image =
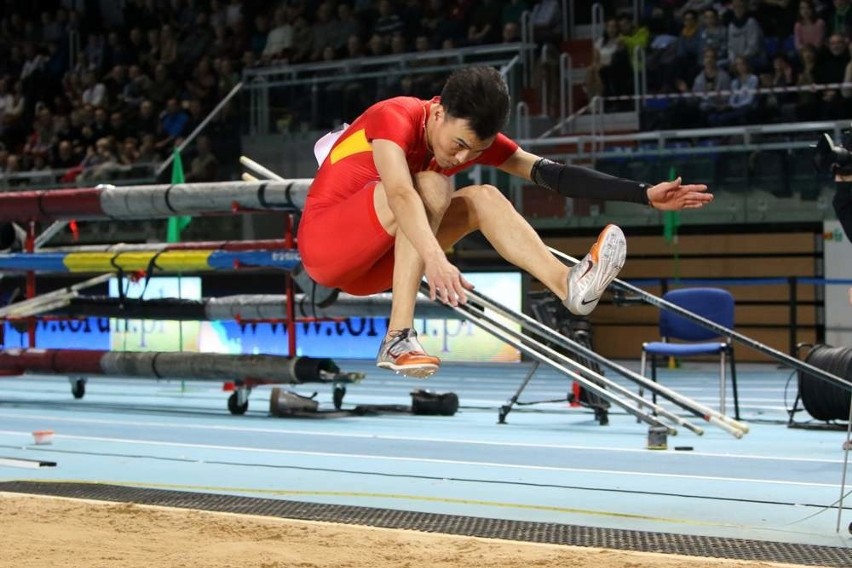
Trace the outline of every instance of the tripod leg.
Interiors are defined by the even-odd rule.
[[[600,425],[609,425],[608,412],[610,405],[608,401],[599,396],[589,392],[585,389],[581,389],[578,402],[593,410],[596,419]],[[572,339],[581,345],[589,349],[593,349],[591,338],[591,325],[587,318],[576,318],[571,320],[568,330]],[[603,373],[602,368],[595,362],[576,355],[571,357],[579,363],[599,374]]]
[[[500,408],[498,416],[498,424],[505,424],[505,419],[509,412],[511,412],[512,408],[517,402],[521,394],[529,383],[541,363],[537,360],[536,360],[528,372],[518,389],[508,402],[508,403]]]

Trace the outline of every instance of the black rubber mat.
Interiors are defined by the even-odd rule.
[[[128,487],[100,484],[14,481],[0,483],[0,491],[149,505],[339,523],[541,543],[590,547],[742,560],[787,563],[826,567],[849,568],[852,564],[852,549],[846,548],[625,530],[547,523],[506,520],[360,507],[169,490]]]

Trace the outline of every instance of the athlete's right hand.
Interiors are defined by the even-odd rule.
[[[464,278],[458,268],[448,261],[445,255],[441,254],[425,261],[425,274],[429,287],[430,297],[432,301],[436,299],[452,306],[466,303],[467,299],[466,290],[473,290],[474,286]]]

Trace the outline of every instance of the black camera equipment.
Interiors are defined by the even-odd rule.
[[[813,163],[818,173],[831,174],[838,176],[852,176],[852,128],[841,130],[841,145],[835,145],[829,134],[823,133],[817,142],[813,158]],[[832,203],[839,222],[840,222],[848,239],[852,240],[852,182],[841,179],[835,181],[836,189]]]
[[[816,170],[820,173],[847,175],[852,174],[852,128],[841,131],[841,144],[836,146],[831,136],[827,133],[823,133],[817,141],[813,158],[813,162]]]

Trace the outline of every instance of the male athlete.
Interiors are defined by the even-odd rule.
[[[489,165],[569,197],[590,197],[643,203],[659,209],[698,208],[713,200],[705,185],[682,185],[680,179],[652,186],[603,174],[590,169],[559,164],[524,151],[513,141],[499,132],[506,122],[510,104],[508,89],[499,72],[489,67],[469,67],[453,72],[439,96],[427,101],[411,97],[393,97],[371,106],[341,133],[322,162],[308,194],[298,232],[298,245],[304,268],[317,283],[360,296],[392,289],[392,306],[387,334],[377,354],[377,366],[424,379],[439,369],[440,359],[426,354],[413,328],[414,308],[420,282],[425,274],[431,297],[454,306],[466,302],[466,291],[473,288],[443,252],[472,231],[479,230],[503,258],[533,275],[559,297],[570,311],[580,316],[590,313],[625,261],[626,249],[624,234],[613,224],[604,228],[590,252],[572,270],[552,255],[535,231],[495,186],[478,184],[454,190],[448,177],[475,164]]]

